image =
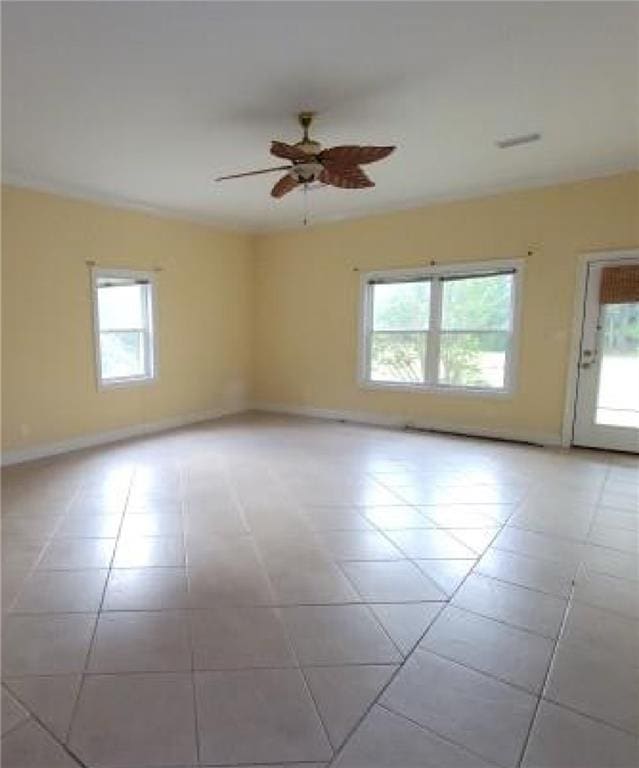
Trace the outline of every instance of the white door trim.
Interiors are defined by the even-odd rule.
[[[626,249],[626,250],[590,252],[580,254],[578,262],[571,340],[566,385],[566,391],[561,443],[563,447],[569,447],[572,443],[576,403],[581,342],[583,329],[588,270],[590,264],[600,262],[608,262],[639,258],[639,249]]]

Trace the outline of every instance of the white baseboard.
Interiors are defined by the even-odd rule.
[[[272,403],[255,403],[250,406],[238,405],[233,407],[213,409],[206,411],[157,421],[138,424],[110,431],[80,436],[53,443],[42,444],[4,452],[1,457],[0,465],[7,466],[93,447],[123,441],[128,439],[175,429],[197,423],[242,413],[248,410],[293,415],[304,417],[396,428],[411,428],[437,432],[553,446],[561,445],[560,434],[529,433],[525,431],[482,428],[420,420],[407,421],[396,416],[349,410],[334,410],[303,406],[297,406]]]
[[[259,402],[252,405],[250,410],[257,411],[302,416],[307,417],[405,429],[407,428],[473,437],[489,438],[507,441],[530,443],[545,446],[561,446],[561,434],[528,432],[524,430],[509,430],[469,426],[425,420],[410,420],[397,416],[350,410],[334,410],[311,407]]]
[[[245,412],[247,408],[243,404],[231,407],[212,409],[206,411],[169,418],[153,422],[146,422],[110,431],[80,436],[57,442],[37,445],[19,449],[3,452],[0,463],[3,467],[47,457],[121,441],[150,434],[171,430],[197,423],[216,419]]]

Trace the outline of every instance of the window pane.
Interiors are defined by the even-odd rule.
[[[373,330],[377,331],[392,330],[405,330],[409,331],[424,330],[428,328],[430,305],[430,282],[420,282],[418,283],[403,283],[381,284],[373,285]]]
[[[409,383],[424,382],[424,364],[426,340],[426,333],[395,333],[373,332],[371,342],[371,381]]]
[[[98,306],[100,330],[141,329],[145,327],[146,321],[144,314],[144,307],[143,292],[147,289],[147,285],[127,285],[121,286],[98,287]]]
[[[639,427],[639,303],[601,305],[601,328],[600,344],[601,352],[601,364],[596,419],[596,423],[615,426]]]
[[[509,337],[508,332],[466,333],[444,333],[440,336],[439,382],[445,385],[494,388],[503,388],[505,381],[506,350]]]
[[[497,275],[488,277],[473,277],[443,281],[442,329],[447,330],[508,330],[511,326],[511,308],[513,275]]]
[[[101,358],[102,380],[144,376],[146,372],[146,367],[144,341],[144,336],[142,332],[132,331],[134,332],[109,332],[100,334],[100,350]]]

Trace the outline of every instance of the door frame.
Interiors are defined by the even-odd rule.
[[[576,410],[579,367],[585,308],[588,272],[589,266],[593,263],[602,263],[635,259],[639,259],[639,248],[612,251],[596,251],[579,254],[573,315],[573,320],[566,385],[565,403],[561,439],[561,446],[568,449],[572,444],[575,415]]]

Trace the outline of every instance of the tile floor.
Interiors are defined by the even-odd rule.
[[[246,416],[8,469],[3,474],[3,624],[2,747],[4,768],[132,768],[214,766],[381,768],[632,768],[639,764],[639,572],[638,568],[639,464],[632,457],[584,451],[565,452],[510,444],[279,417]]]

